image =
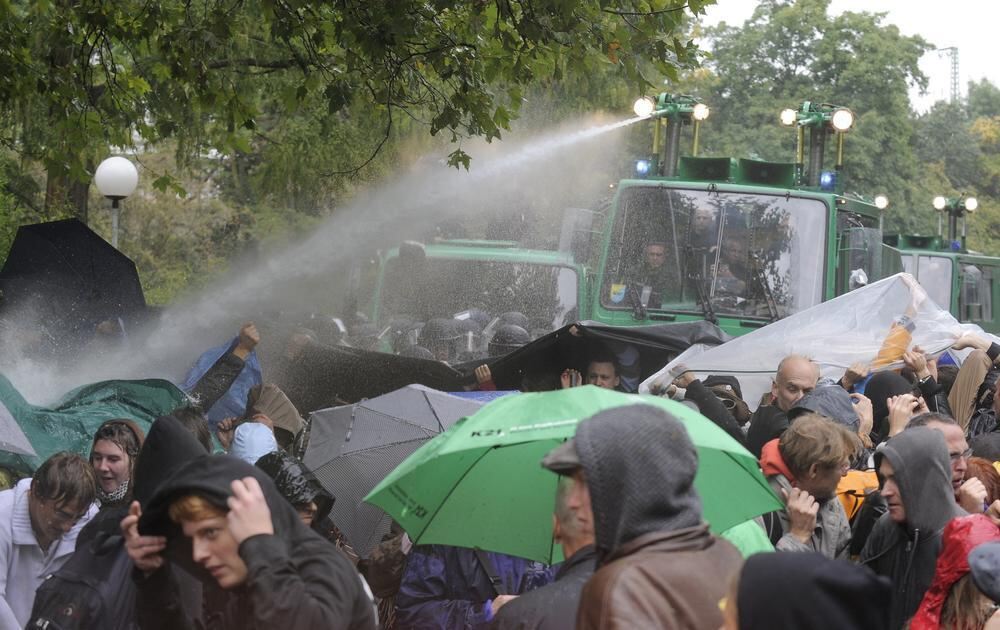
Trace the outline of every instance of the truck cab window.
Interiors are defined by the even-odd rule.
[[[633,309],[638,299],[646,309],[700,313],[708,302],[715,314],[772,319],[780,318],[818,303],[822,297],[826,205],[820,200],[752,193],[677,189],[652,185],[623,188],[619,205],[621,209],[605,269],[601,294],[601,305],[613,309]]]

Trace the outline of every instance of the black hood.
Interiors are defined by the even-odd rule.
[[[740,630],[768,630],[784,628],[809,628],[813,630],[839,630],[847,628],[854,630],[881,630],[888,627],[891,596],[891,582],[886,578],[877,576],[869,569],[841,560],[832,560],[818,553],[779,553],[755,554],[747,560],[740,575],[737,606]]]
[[[220,509],[228,511],[227,499],[232,495],[230,482],[252,476],[259,482],[271,513],[276,536],[291,541],[299,530],[308,531],[295,510],[279,492],[271,479],[264,471],[238,458],[227,455],[212,455],[204,454],[185,463],[161,485],[143,512],[139,526],[143,535],[159,535],[171,538],[180,535],[180,527],[171,521],[168,514],[169,507],[176,499],[189,494],[198,494]]]
[[[736,397],[742,400],[742,391],[739,381],[735,376],[729,375],[710,375],[704,379],[703,384],[707,387],[713,388],[718,387],[727,388],[734,393]]]
[[[865,387],[864,395],[871,400],[873,408],[873,431],[884,438],[888,432],[888,413],[887,399],[893,396],[913,392],[914,386],[908,381],[897,373],[890,371],[883,371],[873,375]]]
[[[189,540],[182,533],[180,526],[169,519],[168,509],[176,499],[189,494],[199,495],[221,509],[228,511],[227,499],[232,495],[230,485],[233,480],[253,477],[259,482],[271,513],[275,538],[285,543],[287,552],[294,562],[307,562],[320,556],[328,555],[333,548],[301,521],[295,509],[282,496],[266,473],[252,465],[232,456],[205,454],[186,463],[162,484],[143,512],[139,525],[140,534],[166,536],[168,540],[168,553],[173,560],[189,568],[193,574],[206,582],[213,581],[208,573],[193,565]]]
[[[942,530],[949,520],[957,516],[964,516],[965,512],[956,503],[951,478],[950,456],[943,433],[932,428],[918,427],[907,429],[889,441],[873,458],[877,471],[884,457],[892,467],[906,515],[906,526],[909,531],[919,530],[926,536]]]
[[[206,454],[205,448],[180,421],[169,414],[159,418],[153,423],[140,451],[133,475],[134,497],[144,509],[155,493],[160,484],[185,463]]]
[[[316,522],[322,521],[329,513],[334,503],[334,499],[323,487],[309,468],[298,459],[283,451],[275,451],[264,456],[257,460],[255,466],[261,469],[273,480],[278,491],[290,504],[295,505],[315,502],[317,506]]]
[[[696,450],[683,425],[664,411],[652,406],[639,404],[620,407],[600,412],[580,423],[574,439],[575,447],[586,476],[595,522],[596,545],[599,559],[603,562],[625,543],[652,532],[677,530],[698,525],[702,522],[701,501],[693,485],[698,463]]]
[[[138,529],[145,535],[165,535],[168,539],[167,554],[171,561],[187,567],[207,587],[206,608],[211,615],[218,611],[222,616],[220,628],[275,628],[276,617],[295,619],[284,626],[290,629],[330,627],[358,629],[374,627],[373,602],[363,593],[360,576],[340,550],[302,523],[294,508],[280,494],[271,479],[260,469],[232,456],[206,454],[186,463],[161,485],[141,517]],[[210,602],[217,594],[216,580],[200,566],[194,566],[190,541],[168,515],[169,506],[178,498],[194,493],[225,511],[231,493],[230,482],[252,476],[259,483],[271,514],[274,535],[256,536],[241,542],[240,553],[249,548],[244,560],[248,567],[248,581],[245,587],[229,592],[233,597]],[[271,618],[266,625],[256,622],[262,616]],[[254,609],[257,605],[270,607],[266,613]],[[296,608],[300,599],[303,609]]]

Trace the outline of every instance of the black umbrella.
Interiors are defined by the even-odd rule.
[[[58,342],[72,341],[81,344],[87,341],[99,323],[109,320],[128,330],[141,321],[145,313],[146,305],[135,264],[79,220],[68,220],[20,226],[0,274],[0,290],[3,294],[4,312],[17,314],[20,308],[30,309],[36,316],[35,321],[44,322],[50,335]]]
[[[558,329],[504,356],[465,363],[455,368],[469,374],[479,365],[487,363],[498,388],[502,390],[521,389],[525,376],[541,385],[559,387],[559,375],[566,368],[586,369],[588,358],[594,351],[600,350],[617,352],[628,347],[634,349],[638,357],[637,371],[634,375],[640,382],[660,369],[679,354],[694,344],[718,345],[731,338],[716,325],[705,321],[670,323],[629,327],[608,325],[592,321],[585,321]],[[569,332],[575,328],[576,335]]]
[[[333,521],[360,555],[365,558],[390,528],[391,520],[382,510],[361,501],[386,475],[427,440],[448,428],[461,418],[475,413],[482,403],[457,397],[418,385],[410,385],[396,391],[356,404],[317,411],[310,415],[310,437],[304,460],[322,484],[336,499],[331,514]]]
[[[380,396],[414,383],[439,390],[458,391],[467,379],[452,367],[442,362],[321,343],[313,340],[305,340],[290,358],[288,354],[288,344],[294,331],[276,327],[273,333],[265,332],[258,350],[265,381],[278,385],[300,411],[306,413],[334,406]]]

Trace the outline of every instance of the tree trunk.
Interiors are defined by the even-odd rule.
[[[47,175],[45,206],[45,212],[47,217],[59,217],[68,214],[85,223],[88,221],[88,204],[89,182],[83,183],[77,181],[64,174],[57,173],[50,169]]]
[[[88,214],[88,196],[89,182],[81,183],[72,178],[66,170],[50,165],[47,170],[45,209],[48,218],[60,218],[69,214],[87,224]],[[49,42],[48,57],[49,64],[53,70],[69,67],[73,64],[76,52],[70,32],[63,29],[56,32]],[[53,102],[50,106],[49,117],[53,122],[67,117],[67,112]],[[73,0],[57,0],[56,5],[60,14],[67,14],[75,9]],[[73,151],[81,149],[70,145],[60,138],[55,146],[63,151]],[[88,170],[92,171],[92,164],[88,164]]]

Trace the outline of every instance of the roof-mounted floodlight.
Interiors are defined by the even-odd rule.
[[[845,132],[852,128],[855,120],[853,112],[846,108],[837,108],[831,115],[830,122],[834,129],[839,132]]]
[[[634,102],[633,109],[636,116],[642,118],[649,117],[655,109],[655,103],[650,97],[641,97]]]

